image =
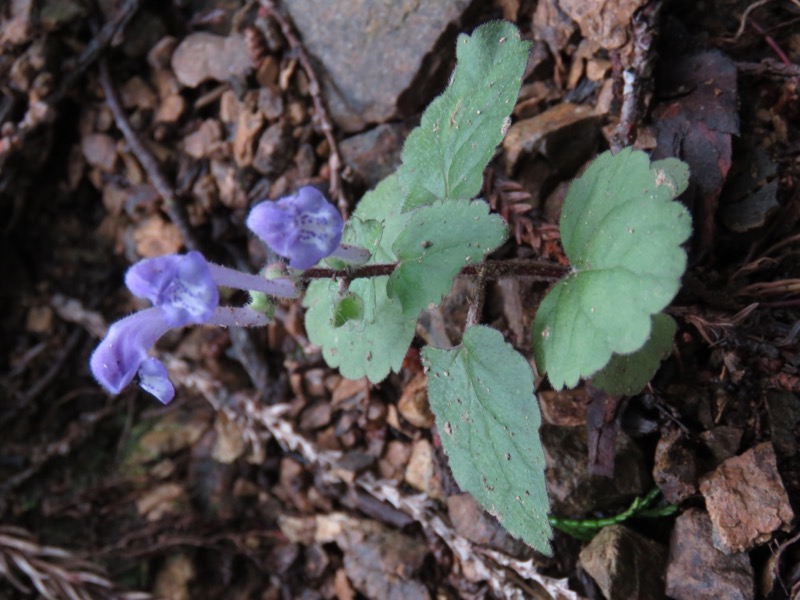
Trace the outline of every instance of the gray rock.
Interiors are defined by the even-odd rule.
[[[664,569],[667,553],[663,546],[621,525],[614,525],[603,528],[580,553],[580,561],[583,568],[599,586],[605,597],[611,600],[659,600],[664,597]]]
[[[726,555],[715,548],[712,542],[712,527],[711,520],[707,513],[699,509],[690,509],[677,518],[671,537],[666,576],[666,594],[676,600],[750,600],[754,598],[754,572],[748,556],[745,552]]]
[[[344,131],[355,132],[364,129],[367,124],[384,122],[397,116],[397,101],[419,74],[425,57],[435,46],[446,29],[461,17],[472,0],[438,0],[434,2],[420,2],[416,0],[330,0],[326,2],[311,0],[286,0],[284,4],[301,34],[306,48],[321,65],[320,76],[332,117]]]
[[[355,176],[364,184],[367,189],[372,189],[385,177],[394,172],[400,164],[403,145],[404,141],[410,130],[408,126],[401,124],[384,124],[363,133],[347,138],[341,143],[340,148],[344,161],[353,171]]]
[[[585,427],[562,427],[543,424],[540,431],[547,467],[545,472],[548,494],[551,500],[553,514],[569,518],[583,518],[591,511],[623,508],[636,496],[644,495],[651,484],[642,453],[629,437],[620,433],[617,440],[614,475],[613,479],[590,475],[588,471],[588,447]]]

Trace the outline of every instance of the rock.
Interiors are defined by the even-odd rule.
[[[384,455],[378,462],[378,469],[382,479],[391,479],[397,481],[402,481],[405,470],[411,455],[411,446],[408,444],[399,440],[392,440],[387,445]]]
[[[172,68],[178,80],[182,85],[193,88],[208,80],[226,81],[232,78],[241,78],[250,70],[251,62],[247,53],[244,37],[237,34],[226,37],[219,36],[204,32],[197,32],[189,35],[178,45],[171,57]]]
[[[439,500],[444,500],[441,477],[436,464],[433,447],[429,441],[423,438],[414,443],[410,459],[405,472],[405,481],[412,487],[425,493],[430,497]]]
[[[666,562],[667,552],[663,546],[621,525],[612,525],[602,529],[580,553],[580,564],[598,585],[606,598],[632,600],[658,600],[664,597],[664,567]]]
[[[524,543],[511,537],[494,518],[483,511],[471,495],[467,493],[451,495],[447,499],[448,514],[455,530],[459,535],[477,544],[490,547],[506,553],[512,556],[518,556],[527,547]]]
[[[183,141],[183,151],[191,157],[199,160],[209,155],[211,151],[221,142],[223,131],[221,123],[215,119],[207,119],[201,123],[199,127],[192,133],[186,136]]]
[[[545,453],[547,489],[551,500],[553,514],[570,518],[582,518],[591,511],[622,508],[636,496],[644,495],[650,486],[650,480],[641,451],[624,433],[618,434],[614,474],[614,479],[589,475],[586,427],[561,427],[544,424],[539,429]]]
[[[538,393],[539,401],[543,420],[552,425],[576,427],[586,425],[587,411],[588,398],[584,387],[573,390],[563,390],[559,391],[545,390]]]
[[[178,252],[183,245],[183,238],[175,225],[166,221],[158,215],[152,215],[136,225],[133,237],[138,254],[143,258],[150,258]]]
[[[255,158],[256,142],[264,127],[264,118],[261,112],[256,109],[252,111],[248,109],[240,112],[236,127],[236,132],[233,141],[233,155],[237,165],[240,169],[250,166]]]
[[[424,584],[412,578],[421,567],[429,551],[426,541],[419,536],[411,537],[373,521],[359,520],[352,519],[336,540],[344,552],[344,568],[354,588],[368,598],[380,598],[389,600],[420,599],[430,599],[430,595]]]
[[[690,509],[678,517],[671,535],[666,576],[666,594],[676,600],[750,600],[754,598],[754,572],[747,553],[724,554],[715,548],[712,542],[712,524],[708,514],[699,509]]]
[[[149,521],[154,522],[170,515],[175,515],[183,513],[188,509],[189,503],[188,497],[183,487],[176,483],[164,483],[146,491],[143,495],[139,497],[136,503],[138,512]]]
[[[157,597],[172,600],[189,600],[191,596],[189,589],[189,584],[196,576],[196,569],[190,558],[182,553],[169,556],[156,575],[153,590]]]
[[[511,174],[524,154],[542,154],[557,168],[568,170],[577,168],[596,145],[596,138],[600,130],[601,118],[595,115],[592,107],[565,102],[557,105],[531,118],[518,121],[511,126],[503,142],[503,147],[506,153],[506,171]]]
[[[120,89],[120,96],[122,103],[125,108],[137,108],[143,110],[151,110],[156,106],[157,98],[155,93],[145,81],[140,76],[134,76],[125,82]]]
[[[777,470],[776,457],[772,445],[768,442],[760,444],[741,455],[728,460],[701,481],[700,490],[706,501],[706,506],[714,527],[714,545],[725,553],[732,553],[750,549],[769,540],[776,531],[790,529],[795,517]]]
[[[117,160],[117,152],[116,143],[114,139],[108,135],[99,133],[84,136],[81,141],[81,146],[84,156],[89,164],[106,172],[113,172],[116,166]]]
[[[406,420],[414,426],[427,429],[431,427],[434,423],[434,416],[429,406],[427,392],[427,376],[423,374],[417,374],[404,388],[397,406],[399,412]]]
[[[155,120],[159,123],[173,123],[177,122],[186,110],[186,102],[182,95],[178,94],[173,94],[163,99],[159,104],[156,111]]]
[[[645,4],[647,0],[620,0],[613,2],[586,2],[582,0],[558,0],[561,9],[580,26],[582,35],[606,49],[618,49],[628,41],[628,30],[634,13]]]
[[[382,123],[398,115],[397,100],[411,87],[423,66],[425,57],[434,47],[448,27],[460,18],[471,2],[467,0],[440,0],[436,2],[419,2],[415,0],[364,0],[358,3],[347,0],[332,0],[322,3],[311,0],[287,0],[284,4],[301,34],[307,49],[322,67],[318,72],[332,118],[346,132],[360,131],[371,123]],[[415,112],[419,105],[407,108]]]
[[[394,172],[401,162],[402,149],[404,141],[410,130],[405,124],[384,124],[358,135],[346,139],[341,142],[340,147],[344,162],[352,169],[356,177],[362,181],[367,189],[372,189],[385,177]]]
[[[700,434],[700,439],[711,453],[714,463],[714,468],[726,460],[736,455],[740,446],[743,433],[742,429],[730,426],[717,426]]]
[[[280,121],[269,126],[260,136],[253,161],[253,167],[263,175],[271,175],[282,173],[290,164],[296,143],[291,134],[291,129],[286,122]]]
[[[800,441],[797,434],[800,429],[800,398],[795,394],[781,390],[769,390],[766,395],[771,440],[777,457],[777,466],[783,483],[786,488],[796,514],[800,509]]]
[[[698,466],[696,460],[696,449],[686,437],[681,430],[676,428],[665,433],[657,443],[655,455],[655,464],[653,470],[653,478],[667,501],[673,504],[679,504],[687,498],[697,493]]]

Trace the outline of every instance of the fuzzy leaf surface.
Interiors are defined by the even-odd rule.
[[[463,34],[457,40],[457,66],[445,91],[430,104],[423,114],[421,124],[407,137],[402,156],[403,165],[398,172],[401,185],[407,195],[404,210],[432,203],[437,200],[474,198],[480,192],[484,170],[505,135],[519,91],[531,44],[522,40],[516,27],[508,22],[496,21],[479,26],[471,36]]]
[[[674,200],[688,185],[688,167],[678,159],[667,159],[651,163],[644,152],[625,149],[618,154],[604,153],[571,185],[563,206],[560,225],[562,244],[574,270],[549,291],[538,309],[533,328],[533,343],[538,369],[547,373],[553,388],[574,387],[581,377],[589,377],[607,364],[613,354],[630,354],[643,346],[651,335],[651,316],[661,311],[674,298],[686,267],[686,255],[681,246],[691,234],[691,221],[687,208]]]
[[[505,240],[507,229],[502,217],[489,213],[489,205],[481,200],[476,201],[460,200],[446,203],[439,201],[411,212],[407,226],[394,242],[393,251],[400,263],[390,277],[387,287],[388,295],[400,299],[405,317],[416,318],[420,312],[431,304],[438,305],[452,286],[455,277],[463,266],[481,262],[487,254],[497,248]]]
[[[505,342],[501,333],[489,327],[473,326],[465,332],[461,346],[446,351],[426,346],[422,353],[423,364],[428,368],[428,390],[431,407],[435,414],[438,430],[454,476],[461,488],[467,491],[512,534],[543,553],[550,554],[551,527],[548,520],[549,502],[545,486],[545,458],[538,431],[541,421],[539,407],[534,392],[532,370],[526,359]]]
[[[673,338],[677,329],[675,321],[669,316],[662,312],[652,316],[652,324],[651,335],[642,348],[630,354],[623,355],[615,354],[606,366],[592,376],[592,385],[610,394],[619,395],[634,395],[641,391],[653,377],[664,359],[668,357],[672,349]]]
[[[399,301],[388,297],[386,289],[388,276],[357,279],[350,283],[348,295],[360,298],[360,315],[352,312],[343,324],[340,315],[334,314],[342,299],[336,281],[316,280],[309,285],[303,303],[306,308],[305,325],[311,342],[321,347],[324,359],[332,367],[338,367],[343,376],[352,379],[367,377],[374,382],[381,381],[393,370],[398,372],[415,332],[415,318],[407,318]],[[396,261],[391,246],[410,217],[400,213],[403,197],[396,178],[393,174],[384,180],[361,200],[351,219],[353,226],[346,228],[342,242],[367,248],[371,253],[370,264]],[[353,298],[350,305],[359,304]]]

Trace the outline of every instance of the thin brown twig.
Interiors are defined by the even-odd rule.
[[[465,266],[459,271],[459,276],[478,275],[482,272],[487,280],[494,280],[504,277],[527,277],[542,281],[553,282],[568,274],[570,268],[550,262],[520,259],[512,260],[488,260],[484,262]],[[324,268],[314,268],[304,271],[299,278],[303,280],[345,278],[354,279],[361,278],[368,278],[391,274],[398,267],[397,263],[386,263],[384,264],[364,265],[343,270]]]
[[[749,16],[753,11],[773,1],[774,0],[758,0],[747,7],[742,15],[738,29],[732,40],[734,42],[738,41],[744,32],[746,28]]]
[[[336,200],[339,209],[345,219],[349,216],[349,204],[343,192],[341,174],[343,163],[336,138],[333,134],[334,127],[321,93],[321,87],[310,58],[303,44],[296,34],[292,25],[287,18],[277,8],[273,0],[261,0],[260,5],[267,15],[278,23],[284,36],[295,53],[309,80],[309,90],[314,106],[316,119],[330,148],[329,167],[330,195]]]
[[[103,58],[99,59],[100,76],[99,80],[108,105],[112,113],[117,126],[123,134],[131,150],[147,174],[154,187],[163,200],[165,209],[171,220],[181,234],[187,247],[192,250],[200,250],[200,244],[189,224],[188,218],[185,207],[177,200],[174,188],[163,173],[156,159],[139,138],[130,123],[123,109],[109,70],[107,61]]]

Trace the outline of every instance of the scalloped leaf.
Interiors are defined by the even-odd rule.
[[[452,286],[454,279],[463,266],[481,262],[485,255],[497,248],[506,239],[507,231],[505,223],[499,215],[489,214],[489,205],[482,200],[474,201],[461,200],[453,202],[439,202],[413,211],[405,229],[395,240],[393,250],[400,263],[388,280],[387,291],[390,298],[398,297],[403,307],[403,314],[410,318],[416,318],[422,310],[432,304],[437,306]]]
[[[507,22],[497,21],[481,25],[470,35],[460,34],[457,43],[457,65],[447,89],[429,105],[423,114],[421,124],[408,136],[402,155],[403,165],[398,173],[407,198],[404,210],[433,203],[437,199],[471,199],[479,193],[483,179],[483,172],[506,133],[510,115],[515,105],[531,46],[530,42],[522,40],[516,26]]]
[[[675,321],[669,316],[662,312],[652,316],[652,324],[651,335],[643,347],[633,353],[624,355],[615,354],[606,366],[592,376],[592,385],[610,394],[631,396],[640,392],[654,376],[663,360],[668,357],[672,350],[673,340],[677,327]]]
[[[548,518],[549,504],[544,478],[545,458],[538,431],[541,421],[539,407],[534,392],[532,370],[527,360],[506,343],[499,331],[483,326],[473,326],[465,332],[461,346],[448,351],[427,347],[422,352],[423,364],[428,368],[428,392],[443,447],[448,454],[450,467],[459,486],[468,492],[512,534],[541,552],[550,554],[551,529]]]
[[[337,281],[316,280],[309,285],[303,303],[306,308],[305,323],[310,341],[322,349],[324,359],[332,367],[339,368],[343,376],[352,379],[367,377],[374,382],[382,381],[392,370],[399,371],[415,332],[415,319],[404,316],[402,306],[396,299],[389,299],[386,290],[388,276],[352,280],[346,295],[361,298],[361,316],[350,314],[348,319],[337,327],[342,320],[335,312],[342,298]],[[370,264],[396,261],[391,247],[411,216],[400,213],[403,197],[396,176],[392,175],[383,180],[376,188],[363,197],[351,219],[352,225],[345,229],[342,242],[367,248],[371,253]]]
[[[546,372],[554,388],[574,387],[581,377],[589,377],[607,364],[613,354],[629,354],[641,348],[651,336],[651,316],[661,311],[674,298],[686,267],[686,255],[681,246],[691,234],[691,221],[687,208],[674,200],[688,185],[688,166],[676,159],[667,159],[651,163],[645,153],[624,148],[617,156],[607,152],[599,156],[582,175],[572,183],[563,206],[560,225],[562,245],[575,270],[549,290],[538,309],[533,328],[533,343],[537,366],[542,373]]]

